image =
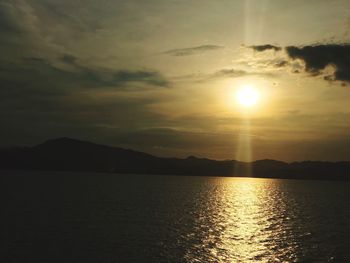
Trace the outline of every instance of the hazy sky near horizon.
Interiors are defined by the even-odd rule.
[[[2,126],[0,133],[0,145],[33,145],[51,138],[66,136],[145,151],[161,156],[184,156],[193,155],[221,159],[235,159],[240,138],[243,132],[250,138],[253,159],[269,158],[288,161],[301,160],[350,160],[350,2],[346,0],[216,0],[166,0],[99,0],[0,0],[0,119]],[[238,105],[234,97],[235,91],[243,85],[251,85],[260,91],[261,101],[247,113]],[[242,124],[247,117],[250,121],[250,131]]]

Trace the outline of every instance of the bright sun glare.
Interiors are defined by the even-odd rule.
[[[247,85],[238,89],[237,94],[236,92],[236,97],[239,104],[245,107],[251,107],[258,103],[260,95],[257,89],[249,85]]]

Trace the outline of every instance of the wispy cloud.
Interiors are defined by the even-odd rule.
[[[92,86],[102,86],[121,87],[125,84],[130,83],[137,82],[150,85],[162,87],[168,87],[170,83],[162,74],[156,71],[148,70],[129,70],[125,69],[119,70],[115,70],[94,68],[90,68],[86,66],[80,65],[78,62],[78,58],[71,55],[65,55],[61,57],[61,61],[73,67],[78,71],[72,74],[74,74],[83,81],[87,81],[91,82]]]
[[[176,77],[175,80],[181,81],[200,82],[204,82],[211,81],[217,79],[230,79],[243,77],[248,76],[258,76],[273,77],[276,75],[272,72],[264,71],[258,72],[260,71],[248,71],[240,69],[230,68],[223,68],[225,69],[221,69],[214,72],[203,74],[199,73],[195,74],[190,74]]]
[[[225,46],[213,45],[203,45],[199,46],[187,48],[174,49],[163,52],[163,54],[167,54],[173,56],[188,56],[192,55],[201,54],[205,52],[213,51],[221,49],[225,48],[223,47]]]
[[[13,108],[17,109],[25,107],[31,108],[40,105],[44,108],[51,109],[55,102],[62,100],[63,97],[67,98],[71,97],[77,99],[76,94],[88,92],[98,93],[107,90],[115,91],[144,90],[156,89],[165,87],[169,87],[170,83],[160,72],[149,70],[138,70],[124,69],[114,70],[88,67],[88,66],[78,66],[77,58],[66,56],[63,59],[69,63],[70,67],[58,66],[46,59],[40,58],[26,58],[16,63],[5,64],[0,61],[0,104],[7,105],[11,104]],[[19,74],[22,77],[18,78]]]
[[[227,68],[229,69],[222,69],[218,71],[211,75],[211,77],[216,78],[237,78],[245,76],[257,75],[272,76],[274,75],[269,72],[265,72],[247,71],[239,69]]]

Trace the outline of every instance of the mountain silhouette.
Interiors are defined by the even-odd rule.
[[[92,172],[127,173],[146,174],[198,175],[213,176],[246,176],[276,178],[315,179],[350,180],[350,162],[332,162],[310,161],[288,163],[274,160],[260,160],[249,163],[241,162],[233,160],[226,160],[222,161],[190,156],[184,159],[178,158],[168,158],[158,157],[145,153],[133,150],[96,144],[91,142],[78,140],[64,137],[47,141],[41,144],[31,147],[23,147],[0,149],[0,169],[5,170],[10,170],[14,169],[23,170],[44,170],[67,171]]]

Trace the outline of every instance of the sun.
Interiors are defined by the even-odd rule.
[[[255,105],[259,102],[260,95],[258,90],[250,85],[246,85],[244,86],[243,86],[237,90],[236,95],[237,102],[242,106],[247,107],[251,107]]]

